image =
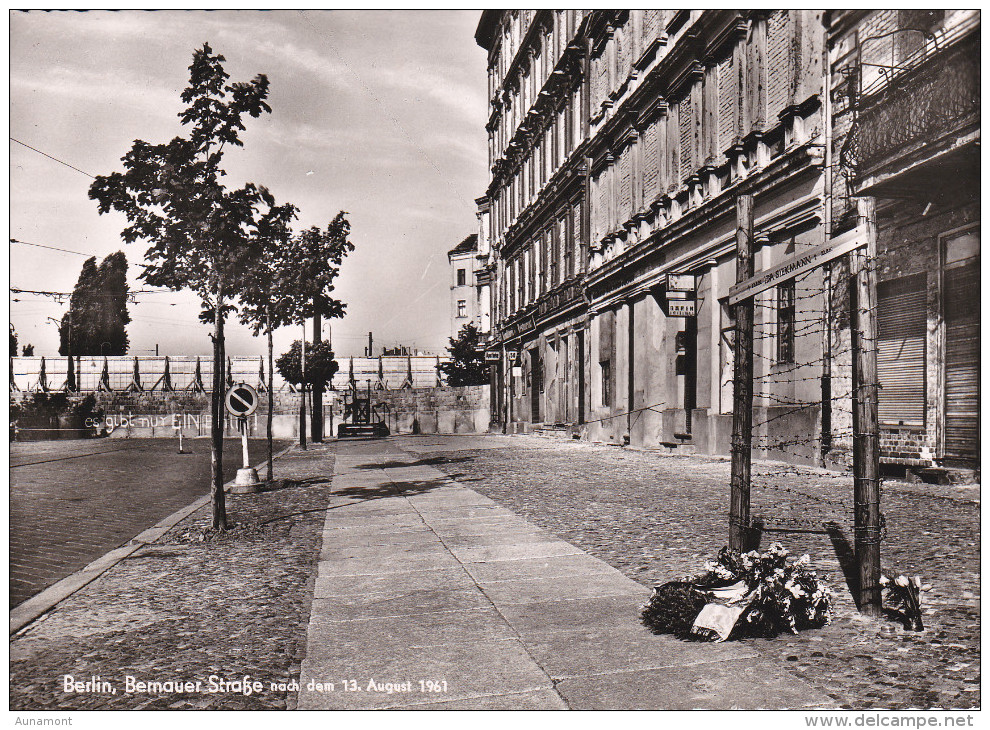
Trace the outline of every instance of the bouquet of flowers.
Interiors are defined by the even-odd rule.
[[[788,551],[776,541],[764,552],[753,551],[742,553],[724,547],[715,560],[706,561],[702,574],[674,584],[666,584],[657,588],[641,615],[644,623],[656,633],[685,633],[674,629],[684,625],[687,615],[696,610],[690,633],[698,638],[721,641],[733,636],[774,636],[783,631],[795,633],[802,629],[822,627],[831,621],[833,592],[810,568],[810,558],[806,554],[795,560],[788,560]],[[695,593],[671,589],[673,585],[689,586]],[[699,607],[699,597],[707,598],[707,603]],[[678,615],[677,622],[665,618]]]
[[[904,575],[899,575],[892,580],[886,575],[880,575],[880,585],[886,593],[891,613],[902,621],[907,629],[915,631],[924,631],[921,613],[921,592],[931,591],[931,584],[923,584],[920,576],[908,577]]]

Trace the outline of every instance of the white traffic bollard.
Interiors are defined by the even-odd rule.
[[[242,445],[243,467],[237,471],[234,484],[230,490],[234,493],[254,493],[258,491],[259,482],[259,478],[256,470],[249,465],[249,459],[247,435],[247,417],[238,418],[242,434]]]

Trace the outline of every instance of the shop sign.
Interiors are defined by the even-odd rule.
[[[667,300],[667,317],[692,317],[696,316],[696,300]]]
[[[696,288],[695,278],[693,274],[667,274],[666,277],[665,287],[668,292],[694,292]]]

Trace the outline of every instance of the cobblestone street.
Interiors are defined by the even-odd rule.
[[[923,596],[925,631],[917,635],[899,630],[894,638],[879,638],[877,623],[858,616],[830,538],[815,534],[765,534],[763,545],[779,539],[795,556],[808,551],[815,564],[837,592],[837,617],[831,626],[791,637],[751,641],[766,655],[774,657],[847,708],[971,708],[980,706],[979,488],[946,487],[885,482],[882,509],[886,516],[887,536],[881,547],[884,569],[922,576],[934,589]],[[404,442],[451,476],[649,586],[701,571],[702,562],[726,543],[729,461],[698,457],[674,457],[577,442],[511,436],[511,448],[469,449],[481,439],[455,438]],[[753,516],[791,516],[805,520],[842,518],[843,534],[851,541],[851,519],[839,506],[852,503],[852,476],[779,464],[754,463]],[[459,445],[444,452],[444,443]]]
[[[182,521],[158,542],[140,549],[11,639],[11,709],[292,709],[299,692],[290,685],[272,689],[269,683],[298,678],[304,657],[326,509],[395,494],[395,489],[331,489],[335,446],[288,454],[277,462],[276,476],[289,479],[271,492],[230,497],[234,530],[216,540],[210,535],[208,506]],[[392,439],[376,448],[399,448],[413,457],[404,461],[376,461],[370,441],[366,465],[353,470],[351,480],[378,479],[366,469],[434,468],[646,586],[694,573],[724,544],[729,462],[710,458],[665,456],[585,443],[526,436],[425,436]],[[838,593],[836,620],[825,629],[772,639],[732,642],[724,650],[757,653],[768,666],[782,667],[844,709],[962,709],[980,707],[979,488],[886,483],[883,506],[888,530],[882,549],[884,567],[923,576],[934,588],[923,597],[925,632],[881,637],[878,622],[859,617],[847,588],[835,546],[822,534],[769,534],[763,544],[779,538],[794,555],[806,552]],[[754,463],[754,515],[832,519],[852,488],[849,476],[777,464]],[[62,687],[66,673],[83,682],[97,676],[122,688],[126,675],[142,681],[251,677],[264,683],[260,692],[72,693]],[[567,595],[580,596],[580,577],[571,577]],[[359,576],[348,590],[358,590],[369,578]],[[365,454],[359,441],[350,446],[352,455]],[[372,503],[361,508],[372,515],[382,508]],[[353,647],[362,657],[374,647]],[[634,614],[616,620],[637,622]],[[707,654],[703,644],[689,648]]]
[[[29,442],[11,444],[10,483],[10,607],[17,605],[122,543],[209,491],[210,445],[207,439],[187,439],[184,444],[185,454],[177,455],[177,441],[169,439],[106,439],[77,441]],[[224,480],[231,479],[242,465],[240,440],[226,439],[224,445]],[[265,441],[254,439],[249,446],[253,464],[264,460]],[[275,442],[276,454],[287,443]]]
[[[11,709],[283,709],[295,702],[295,691],[270,690],[269,683],[298,675],[323,517],[329,496],[333,457],[328,449],[312,449],[307,453],[291,454],[276,462],[276,477],[292,479],[283,489],[251,495],[228,495],[228,511],[238,528],[220,540],[199,540],[210,519],[209,504],[179,524],[159,542],[142,549],[69,598],[11,640],[10,703]],[[97,675],[123,688],[125,674],[145,682],[201,678],[205,686],[210,674],[237,681],[247,675],[264,683],[264,691],[246,696],[242,693],[108,694],[63,692],[64,674],[84,682]]]

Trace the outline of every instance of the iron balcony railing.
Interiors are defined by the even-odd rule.
[[[885,163],[910,152],[920,145],[933,143],[978,123],[980,106],[980,56],[978,27],[960,28],[952,38],[943,38],[937,48],[934,44],[895,67],[890,67],[856,97],[853,103],[854,120],[843,156],[860,179]]]

